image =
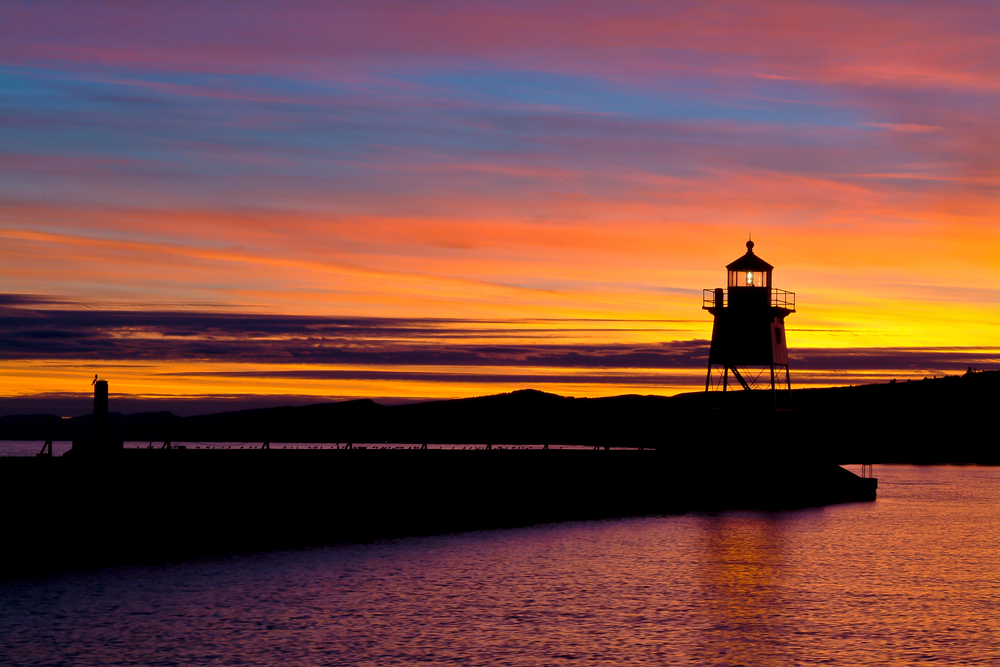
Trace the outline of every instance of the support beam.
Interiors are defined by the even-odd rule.
[[[739,372],[736,366],[732,366],[731,369],[734,375],[742,386],[744,390],[750,391],[750,387],[748,384]]]
[[[774,409],[777,410],[778,406],[777,390],[775,382],[775,369],[773,361],[770,367],[770,379],[772,394],[774,405]]]

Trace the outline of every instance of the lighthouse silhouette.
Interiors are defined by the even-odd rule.
[[[773,266],[754,254],[754,241],[748,240],[746,254],[726,266],[728,274],[727,288],[704,289],[703,308],[715,316],[706,382],[706,392],[739,389],[756,392],[770,391],[776,411],[791,410],[791,390],[784,322],[785,317],[795,311],[795,294],[772,286]]]

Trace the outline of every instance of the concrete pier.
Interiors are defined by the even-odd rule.
[[[811,462],[681,462],[652,450],[381,450],[356,448],[335,450],[205,450],[171,449],[124,450],[114,457],[0,459],[0,501],[18,509],[8,524],[0,571],[5,572],[165,560],[242,550],[292,547],[388,537],[538,524],[547,522],[746,508],[778,509],[875,499],[876,480],[861,478],[836,465]]]

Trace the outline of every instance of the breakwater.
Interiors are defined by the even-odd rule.
[[[111,456],[0,459],[0,499],[11,511],[2,565],[5,572],[179,559],[211,553],[370,540],[376,538],[537,524],[558,521],[743,508],[786,508],[875,499],[876,483],[831,464],[809,461],[761,461],[748,457],[734,457],[728,462],[673,458],[651,450],[364,450],[229,450],[122,450]]]

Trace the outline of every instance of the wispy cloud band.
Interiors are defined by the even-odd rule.
[[[382,370],[378,367],[477,367],[477,373],[434,371],[434,377],[468,381],[476,376],[488,382],[489,370],[534,368],[603,370],[610,369],[688,370],[706,368],[709,341],[702,339],[628,343],[578,342],[587,335],[642,334],[663,335],[676,321],[521,320],[508,322],[435,318],[365,318],[290,316],[181,310],[117,310],[82,308],[54,298],[9,294],[0,296],[0,360],[172,361],[229,364],[347,366],[351,369],[293,369],[272,368],[237,371],[198,371],[231,376],[330,379],[400,379],[406,370]],[[792,349],[793,366],[799,371],[836,373],[898,370],[905,373],[934,371],[951,372],[975,366],[1000,364],[1000,348],[942,347],[844,347]],[[505,371],[501,376],[508,381],[534,382],[551,376],[521,376]],[[589,381],[604,382],[595,373]]]

